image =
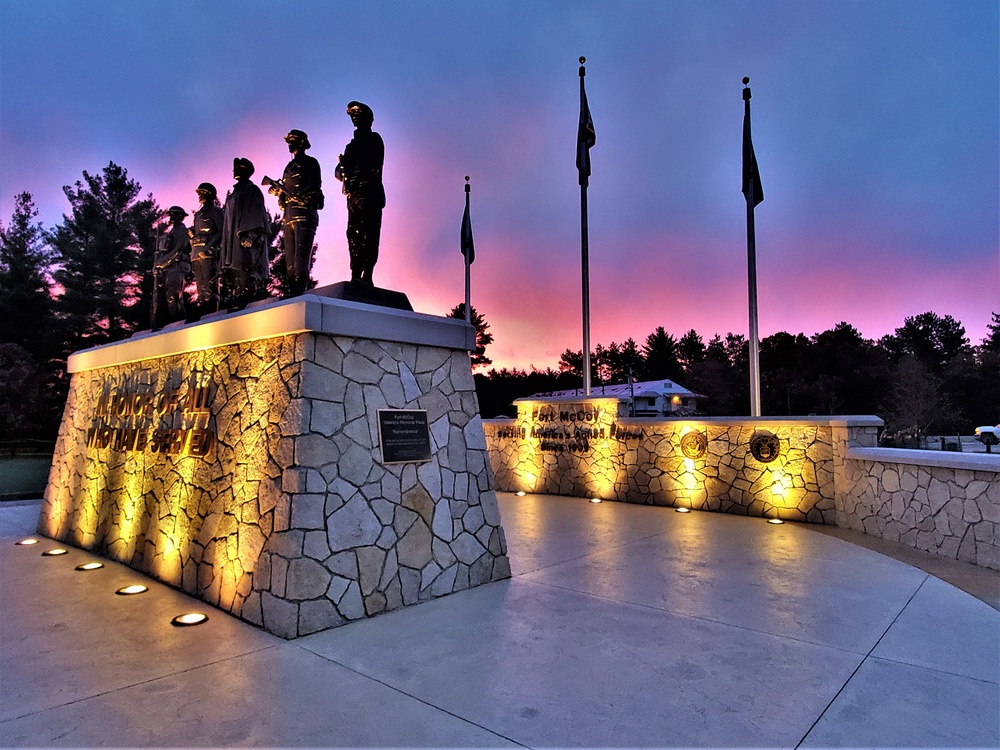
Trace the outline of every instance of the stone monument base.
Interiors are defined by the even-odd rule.
[[[68,360],[72,379],[41,515],[38,532],[122,562],[281,636],[293,638],[511,575],[468,355],[476,334],[465,322],[310,295],[78,353]]]

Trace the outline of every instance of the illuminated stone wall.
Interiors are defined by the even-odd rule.
[[[590,398],[573,401],[519,401],[516,420],[486,420],[486,436],[498,489],[597,497],[637,503],[684,507],[831,524],[835,522],[833,427],[834,419],[730,419],[672,420],[622,417],[619,399]],[[773,456],[763,453],[758,459],[751,450],[755,437],[776,449]]]
[[[74,372],[39,524],[39,532],[118,560],[284,637],[295,637],[511,575],[467,351],[309,331]],[[432,452],[427,463],[382,464],[376,410],[385,408],[426,410]]]
[[[632,419],[620,416],[617,399],[579,399],[575,401],[519,401],[517,419],[486,420],[485,430],[498,490],[547,493],[744,514],[836,525],[1000,571],[1000,456],[875,448],[880,419],[872,417],[748,419],[712,418],[697,420]]]

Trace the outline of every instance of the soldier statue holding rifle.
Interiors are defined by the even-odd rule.
[[[195,191],[202,206],[194,214],[189,232],[191,239],[191,261],[197,289],[195,303],[197,319],[208,312],[217,312],[219,300],[219,258],[223,224],[223,212],[217,196],[217,189],[210,183],[201,183]]]
[[[302,295],[308,288],[312,259],[313,242],[318,224],[318,211],[324,207],[324,198],[321,187],[321,172],[319,162],[304,152],[311,147],[306,133],[293,128],[286,136],[285,140],[293,157],[286,167],[280,181],[265,177],[261,183],[269,187],[268,193],[279,196],[279,206],[283,211],[282,223],[283,233],[283,253],[286,269],[290,296]]]
[[[381,136],[372,130],[374,115],[370,107],[358,101],[348,103],[347,112],[355,127],[353,138],[346,146],[336,169],[336,176],[343,184],[343,192],[347,197],[348,220],[347,232],[352,280],[372,287],[372,271],[378,259],[382,212],[386,202],[382,178],[384,155],[384,145]]]
[[[169,225],[164,232],[162,223],[157,226],[156,250],[154,260],[154,290],[152,318],[152,330],[158,330],[164,321],[173,322],[185,319],[185,308],[183,296],[183,290],[191,269],[190,260],[190,245],[187,227],[183,224],[183,219],[189,214],[180,206],[171,206],[166,213],[169,218]],[[167,309],[165,316],[159,305],[161,298],[166,302]]]

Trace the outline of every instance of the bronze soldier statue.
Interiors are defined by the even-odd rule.
[[[185,319],[185,309],[183,293],[191,268],[190,261],[190,245],[188,231],[182,220],[189,214],[180,206],[171,206],[166,213],[169,218],[169,225],[164,232],[162,225],[159,226],[154,261],[154,318],[152,322],[153,331],[159,329],[163,324]],[[159,303],[161,299],[166,302],[166,313],[163,314]]]
[[[201,206],[194,215],[189,233],[191,240],[191,262],[196,285],[195,312],[195,320],[205,314],[218,311],[219,299],[219,256],[223,227],[223,212],[217,197],[217,190],[213,184],[205,182],[199,185],[196,191]]]
[[[250,302],[267,297],[268,265],[267,249],[269,238],[270,220],[265,208],[263,194],[249,179],[254,171],[254,165],[247,158],[235,158],[233,172],[236,183],[227,196],[225,204],[221,249],[222,305],[230,310],[240,309]]]
[[[286,136],[285,140],[293,157],[286,167],[281,182],[265,177],[261,184],[269,185],[269,193],[279,197],[279,206],[283,211],[282,225],[283,231],[283,254],[287,275],[289,296],[298,296],[308,289],[312,260],[313,243],[318,223],[318,211],[323,208],[324,198],[321,188],[321,169],[318,161],[304,152],[311,146],[305,132],[293,128]]]
[[[352,281],[372,285],[372,272],[378,258],[382,211],[385,205],[385,195],[382,179],[384,156],[384,145],[380,135],[372,130],[374,117],[372,109],[357,100],[348,103],[347,112],[356,128],[352,139],[339,159],[335,177],[343,182],[343,192],[347,197],[348,218],[347,233]]]

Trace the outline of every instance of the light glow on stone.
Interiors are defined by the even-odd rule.
[[[44,556],[55,556],[67,554],[68,550],[61,548],[56,548],[40,553]]]
[[[171,624],[177,626],[191,626],[201,624],[208,620],[208,616],[204,613],[192,612],[176,616],[171,620]]]
[[[38,543],[38,540],[33,538],[25,538],[15,543],[18,545],[23,545],[25,546],[30,545],[34,545]]]
[[[81,571],[87,571],[99,569],[104,567],[103,563],[97,562],[89,562],[76,566],[74,570]]]

